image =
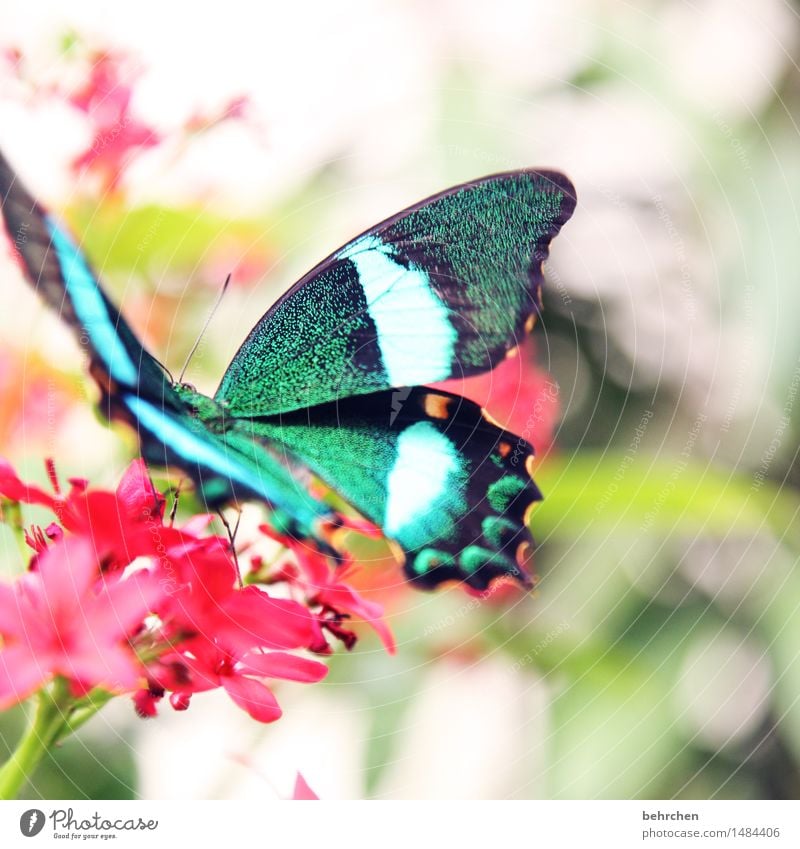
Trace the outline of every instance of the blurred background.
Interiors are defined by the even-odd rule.
[[[96,717],[37,773],[25,793],[46,798],[271,798],[289,794],[297,768],[322,798],[797,798],[800,794],[800,601],[797,438],[800,377],[798,208],[800,84],[797,7],[785,0],[618,3],[602,0],[455,2],[226,3],[213,9],[179,4],[36,3],[12,9],[7,0],[0,44],[0,145],[32,190],[71,224],[114,298],[153,353],[177,373],[229,271],[233,283],[189,368],[187,379],[209,394],[250,328],[280,292],[331,250],[384,216],[456,182],[515,167],[557,167],[574,180],[580,204],[552,248],[543,319],[519,358],[467,390],[538,449],[536,478],[547,498],[533,513],[538,589],[528,596],[503,587],[481,601],[452,585],[430,595],[409,590],[384,561],[365,565],[366,585],[385,605],[400,651],[390,658],[371,635],[330,660],[330,678],[314,687],[281,686],[284,719],[262,727],[215,693],[196,697],[189,711],[141,721],[123,698]],[[131,433],[96,418],[95,392],[72,334],[28,291],[4,241],[0,254],[0,450],[27,478],[45,481],[42,457],[54,456],[61,473],[112,487],[137,448]],[[24,710],[0,717],[0,759],[17,740]],[[23,557],[7,528],[1,528],[2,573],[20,571]]]

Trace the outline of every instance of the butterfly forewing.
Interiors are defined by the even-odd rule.
[[[0,154],[0,198],[6,227],[28,277],[44,300],[78,332],[81,343],[89,349],[95,375],[102,381],[149,395],[170,406],[177,406],[177,400],[157,361],[144,350],[129,327],[102,290],[85,257],[67,231],[33,199],[4,158]]]
[[[431,383],[490,370],[522,339],[528,318],[538,310],[543,261],[550,241],[572,214],[575,203],[574,188],[564,176],[555,172],[515,171],[464,184],[418,204],[376,226],[343,247],[302,278],[260,320],[228,367],[215,397],[235,416],[256,416],[289,411],[388,388]]]

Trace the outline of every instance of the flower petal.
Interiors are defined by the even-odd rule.
[[[57,671],[66,677],[80,682],[87,691],[96,686],[101,686],[112,691],[123,691],[140,687],[146,673],[131,651],[118,645],[102,645],[91,641],[91,635],[87,635],[88,639],[84,640],[77,646],[72,646],[59,661]]]
[[[0,583],[0,635],[7,637],[14,637],[21,638],[24,634],[26,629],[23,620],[22,612],[23,600],[11,585]]]
[[[199,535],[205,532],[216,517],[214,514],[197,514],[182,524],[181,531],[187,534],[193,535]]]
[[[225,605],[224,614],[219,616],[216,623],[220,640],[242,652],[256,646],[278,649],[305,647],[311,643],[314,634],[311,614],[305,607],[291,600],[273,598],[254,586],[236,592]]]
[[[26,484],[20,480],[7,460],[0,458],[0,494],[14,501],[45,506],[55,511],[60,500],[34,485]]]
[[[134,631],[147,615],[155,609],[166,593],[166,588],[154,575],[137,573],[127,578],[107,581],[106,587],[87,607],[87,626],[99,641],[124,637]]]
[[[233,675],[223,677],[222,682],[224,688],[234,702],[256,720],[267,723],[277,720],[283,714],[273,694],[266,686],[259,682],[242,676]]]
[[[274,652],[266,653],[250,652],[242,658],[241,667],[249,674],[272,678],[276,678],[309,683],[316,682],[324,678],[328,671],[328,667],[321,663],[310,659],[283,652]]]
[[[394,654],[396,650],[396,644],[392,632],[383,620],[383,609],[381,605],[365,600],[350,588],[343,584],[337,584],[329,587],[319,594],[319,601],[337,611],[349,613],[362,619],[374,629],[380,638],[389,654]]]
[[[0,711],[25,699],[35,691],[52,676],[51,670],[25,646],[10,646],[0,650]]]
[[[150,478],[143,459],[137,459],[130,463],[123,475],[116,491],[116,495],[121,508],[125,511],[130,519],[137,520],[155,518],[159,523],[163,512],[165,500],[163,495],[156,490]]]
[[[297,772],[296,779],[292,800],[318,800],[319,798],[307,783],[301,773]]]
[[[37,574],[41,582],[42,600],[49,609],[51,617],[60,618],[59,614],[64,615],[79,614],[85,603],[85,595],[99,574],[98,560],[93,547],[87,539],[82,537],[69,537],[53,545],[39,556]]]

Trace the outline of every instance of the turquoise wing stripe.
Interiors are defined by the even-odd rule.
[[[464,464],[453,442],[429,422],[421,420],[399,433],[395,448],[396,453],[388,474],[386,485],[386,498],[383,527],[388,536],[399,539],[409,549],[421,548],[438,535],[445,535],[454,522],[467,512],[467,476]]]
[[[71,238],[47,215],[45,220],[58,258],[68,295],[73,305],[77,319],[106,367],[110,376],[118,382],[134,388],[138,382],[138,370],[127,351],[101,291],[83,256]]]
[[[427,364],[429,381],[446,380],[450,375],[458,333],[448,318],[448,307],[432,292],[429,274],[411,264],[402,266],[392,255],[392,248],[375,235],[367,235],[357,240],[338,254],[340,259],[349,259],[356,267],[368,306],[368,312],[375,325],[383,365],[391,385],[397,386],[412,385],[418,382],[421,361]]]
[[[218,437],[205,431],[194,432],[188,424],[169,412],[138,396],[126,394],[124,402],[139,424],[148,431],[177,458],[177,463],[188,470],[198,466],[209,471],[230,484],[229,490],[245,489],[247,495],[254,495],[274,506],[285,510],[308,531],[317,518],[330,512],[330,507],[314,500],[300,483],[292,477],[288,470],[256,443],[249,440],[248,445],[254,449],[252,459],[243,454],[223,436]],[[214,484],[200,479],[200,487],[211,502],[224,501],[230,493],[217,493],[213,491]]]

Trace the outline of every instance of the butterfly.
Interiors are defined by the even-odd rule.
[[[426,589],[454,579],[483,591],[496,576],[509,575],[529,586],[527,559],[533,543],[527,520],[530,507],[542,497],[531,476],[532,445],[495,424],[478,405],[458,395],[425,385],[491,370],[515,349],[541,309],[540,292],[549,243],[573,213],[577,196],[567,177],[554,171],[517,170],[485,177],[445,190],[368,229],[304,274],[259,320],[230,363],[213,398],[173,379],[145,349],[109,299],[69,231],[30,195],[8,163],[0,155],[0,197],[6,227],[29,281],[75,330],[89,354],[89,371],[101,389],[101,410],[107,418],[128,421],[137,431],[143,458],[150,464],[179,467],[194,480],[198,494],[210,508],[250,499],[263,500],[272,510],[272,522],[297,539],[320,540],[338,514],[308,481],[317,477],[392,541],[409,581]]]

